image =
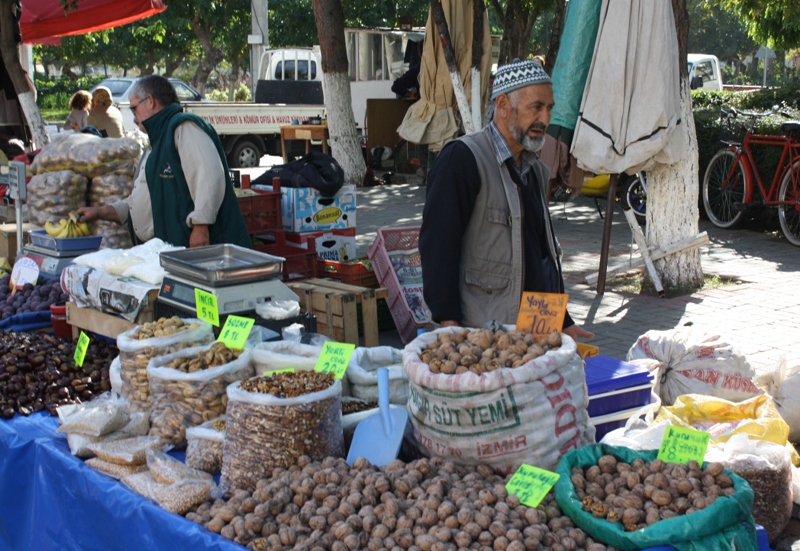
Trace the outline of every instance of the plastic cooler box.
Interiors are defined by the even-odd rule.
[[[368,251],[368,256],[372,263],[373,269],[381,286],[388,289],[387,302],[397,329],[404,344],[408,343],[416,337],[418,329],[426,327],[427,322],[421,323],[417,322],[403,295],[399,280],[387,252],[398,250],[409,250],[418,248],[420,226],[391,228],[387,227],[377,229],[376,239]]]
[[[649,404],[654,380],[651,372],[645,368],[639,367],[632,364],[603,355],[585,358],[585,372],[589,398],[588,412],[590,417],[599,417],[631,409],[637,409]]]

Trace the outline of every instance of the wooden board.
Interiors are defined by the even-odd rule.
[[[159,289],[153,289],[148,292],[146,302],[140,310],[134,322],[129,321],[119,316],[105,313],[89,308],[80,308],[73,302],[66,302],[66,321],[72,326],[73,340],[77,339],[81,330],[88,331],[110,338],[116,338],[119,334],[150,321],[154,321],[154,303],[158,295]]]

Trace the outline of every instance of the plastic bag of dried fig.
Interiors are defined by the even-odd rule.
[[[248,378],[229,386],[224,445],[221,488],[230,482],[234,487],[253,491],[258,480],[269,476],[273,468],[280,467],[287,468],[295,464],[300,456],[306,455],[316,460],[329,456],[343,456],[343,436],[341,418],[341,383],[325,374],[309,370]]]
[[[224,415],[195,427],[187,428],[186,433],[187,446],[186,453],[186,464],[190,467],[211,473],[219,473],[222,467],[224,437],[226,420]]]

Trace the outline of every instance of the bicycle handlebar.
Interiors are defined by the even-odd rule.
[[[787,113],[782,111],[778,111],[774,109],[768,112],[764,113],[759,113],[740,111],[733,107],[722,107],[721,110],[722,112],[730,117],[745,116],[751,117],[755,118],[764,117],[775,115],[780,115],[791,120],[792,116]]]

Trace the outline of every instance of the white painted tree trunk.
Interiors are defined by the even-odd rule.
[[[475,132],[483,127],[482,122],[481,97],[480,82],[481,84],[481,73],[480,69],[473,67],[471,70],[471,96],[472,120]]]
[[[650,247],[665,247],[671,244],[695,236],[699,231],[698,221],[699,213],[698,203],[699,191],[698,162],[698,148],[691,103],[691,94],[687,78],[681,78],[681,123],[680,128],[684,135],[687,146],[687,155],[683,160],[672,165],[662,165],[647,174],[647,242]],[[691,249],[656,261],[656,266],[659,276],[666,288],[688,287],[699,288],[704,283],[699,250]]]
[[[362,153],[357,132],[357,128],[353,117],[349,74],[340,72],[323,72],[323,78],[325,89],[325,99],[332,155],[342,167],[344,172],[345,182],[359,186],[362,185],[366,172],[366,166]]]
[[[29,92],[24,92],[16,96],[28,122],[28,125],[31,132],[33,142],[32,149],[34,150],[43,147],[49,143],[49,137],[45,131],[42,117],[38,107],[36,104],[33,93]]]
[[[467,99],[465,89],[459,73],[450,71],[450,75],[458,108],[461,115],[463,128],[466,134],[470,134],[475,132],[475,128],[472,119],[472,110],[469,102]]]

